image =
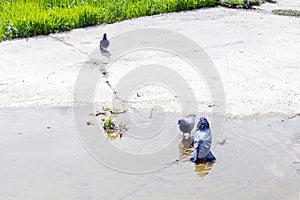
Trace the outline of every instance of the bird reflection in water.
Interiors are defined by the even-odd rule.
[[[185,162],[190,162],[190,159],[194,150],[193,146],[194,142],[194,139],[192,135],[192,137],[186,136],[188,137],[183,137],[179,145],[178,145],[180,156],[179,154],[179,159],[178,159],[181,164]],[[204,177],[209,174],[209,171],[213,168],[214,164],[214,162],[208,163],[207,164],[203,158],[203,161],[200,160],[200,162],[194,164],[196,174],[200,177]]]
[[[179,161],[182,162],[190,161],[191,154],[193,153],[193,144],[194,142],[193,137],[189,137],[183,136],[181,141],[178,147],[179,147],[179,153],[180,153],[179,157]]]
[[[209,174],[210,169],[211,170],[214,165],[214,163],[204,163],[206,162],[202,163],[195,164],[195,171],[199,177],[203,177]]]

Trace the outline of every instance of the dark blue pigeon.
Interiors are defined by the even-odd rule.
[[[105,33],[104,32],[102,40],[100,42],[100,50],[103,51],[107,51],[107,49],[109,45],[109,40],[107,38],[107,34]]]
[[[102,39],[100,42],[100,51],[101,55],[102,55],[108,58],[112,55],[111,54],[107,49],[108,48],[110,43],[108,39],[107,40],[107,35],[105,32]]]
[[[196,163],[203,162],[214,162],[216,159],[212,153],[211,153],[210,149],[212,142],[212,137],[208,122],[206,118],[205,117],[201,117],[197,125],[197,129],[195,134],[194,137],[194,151],[191,158],[191,161]]]

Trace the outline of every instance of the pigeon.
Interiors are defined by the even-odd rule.
[[[209,127],[209,123],[205,117],[201,117],[198,122],[196,132],[194,136],[194,151],[192,155],[191,160],[193,162],[198,163],[202,161],[205,161],[206,163],[210,163],[215,161],[216,159],[210,150],[212,142],[212,137],[211,132]]]
[[[195,125],[195,119],[196,115],[188,115],[187,118],[183,118],[178,120],[178,123],[180,131],[183,133],[184,136],[184,133],[189,133],[190,136],[190,134],[193,129]]]
[[[107,35],[105,32],[102,39],[100,42],[100,50],[103,51],[107,51],[107,49],[109,46],[109,40],[107,39]]]

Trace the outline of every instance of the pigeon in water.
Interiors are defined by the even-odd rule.
[[[105,32],[102,39],[100,42],[100,50],[103,51],[107,51],[107,49],[109,46],[109,40],[107,39],[107,35]]]
[[[197,129],[195,134],[194,137],[194,150],[193,154],[191,158],[191,161],[197,163],[203,161],[207,162],[208,163],[214,162],[216,159],[212,153],[211,153],[210,149],[212,142],[212,137],[208,122],[206,118],[205,117],[201,117],[197,125]]]
[[[178,123],[180,131],[184,133],[189,133],[189,137],[190,135],[190,134],[195,125],[195,119],[196,115],[188,115],[187,118],[183,118],[178,120]]]

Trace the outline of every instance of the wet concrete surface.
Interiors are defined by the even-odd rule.
[[[300,195],[299,181],[300,159],[300,117],[289,118],[290,116],[279,114],[259,115],[239,118],[227,117],[219,139],[226,140],[222,146],[215,141],[212,150],[217,159],[216,163],[211,165],[196,165],[188,161],[191,151],[186,150],[191,141],[182,140],[175,121],[166,121],[167,129],[160,133],[165,134],[171,132],[172,137],[159,136],[162,142],[149,140],[146,147],[136,145],[130,135],[130,126],[128,132],[123,138],[112,141],[106,139],[105,142],[113,144],[113,148],[119,148],[123,151],[129,150],[129,154],[152,153],[152,149],[158,149],[158,153],[147,162],[136,163],[140,168],[152,166],[150,162],[160,163],[164,159],[171,159],[167,165],[150,173],[141,173],[137,174],[120,172],[104,165],[91,154],[83,143],[82,134],[78,134],[78,126],[85,126],[90,130],[98,125],[77,124],[71,107],[43,107],[39,108],[9,108],[0,110],[0,158],[1,162],[0,173],[0,196],[4,199],[137,199],[225,199],[299,199]],[[168,143],[168,147],[173,151],[169,157],[160,150],[161,146],[167,142],[169,137],[173,141]],[[110,154],[111,159],[119,160],[117,164],[129,166],[116,154]],[[175,119],[179,114],[175,113],[168,113]],[[86,113],[86,120],[90,120],[89,113]],[[98,134],[87,130],[87,134]],[[131,160],[123,159],[127,162]]]

